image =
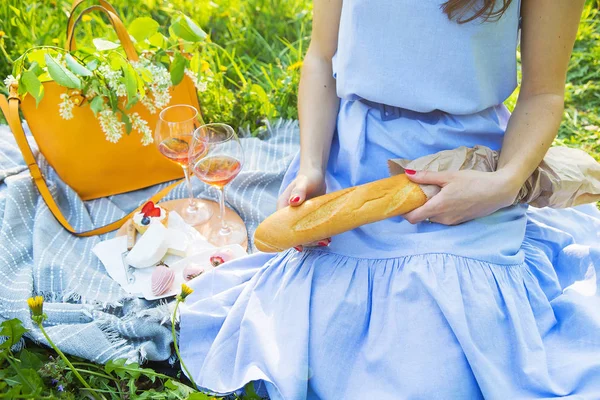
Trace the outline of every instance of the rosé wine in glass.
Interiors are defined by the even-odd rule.
[[[189,169],[190,156],[197,157],[204,151],[204,147],[194,147],[194,151],[190,151],[190,147],[194,132],[198,127],[202,125],[202,121],[196,109],[189,105],[180,104],[168,107],[161,111],[159,117],[155,131],[154,137],[154,141],[160,153],[167,158],[181,166],[184,172],[189,196],[189,203],[182,213],[182,217],[188,224],[193,225],[202,224],[208,221],[212,217],[213,213],[209,207],[202,203],[198,203],[194,197],[190,178]]]
[[[218,188],[222,188],[237,176],[241,169],[241,164],[239,160],[229,156],[214,156],[204,158],[194,166],[194,174],[202,181],[210,185]]]
[[[218,189],[220,196],[220,213],[221,227],[219,231],[208,235],[208,240],[215,245],[222,246],[233,244],[241,244],[247,239],[244,227],[226,223],[225,217],[225,186],[239,174],[244,162],[244,155],[240,140],[233,129],[229,125],[216,123],[204,125],[198,128],[194,133],[190,154],[190,164],[194,175],[204,182]],[[197,146],[204,150],[200,152],[191,151]]]

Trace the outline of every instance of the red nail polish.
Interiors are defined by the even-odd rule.
[[[416,171],[411,169],[405,169],[405,173],[409,175],[413,175],[416,174]]]
[[[327,241],[320,241],[319,243],[318,241],[318,246],[321,247],[325,247],[329,245],[329,242]]]
[[[290,199],[290,203],[296,203],[300,201],[300,197],[298,196],[296,196]]]
[[[297,246],[293,248],[299,252],[302,252],[303,249],[302,246]]]

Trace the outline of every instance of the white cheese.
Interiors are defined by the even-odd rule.
[[[150,224],[148,228],[135,245],[126,257],[126,262],[133,267],[138,268],[146,268],[154,265],[164,257],[168,249],[167,236],[167,228],[161,224]]]
[[[167,241],[166,239],[168,250],[166,251],[170,254],[181,257],[186,257],[187,255],[188,240],[187,235],[183,232],[177,229],[168,228],[167,231]]]

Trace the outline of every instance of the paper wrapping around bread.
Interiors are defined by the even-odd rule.
[[[582,204],[600,201],[600,164],[592,157],[582,150],[560,146],[556,146],[549,149],[539,166],[527,180],[521,189],[516,199],[515,203],[526,203],[536,207],[566,208]],[[476,146],[472,148],[464,147],[443,151],[413,160],[403,159],[389,160],[388,165],[392,175],[403,174],[405,169],[412,169],[420,171],[444,171],[475,170],[487,172],[496,171],[499,153],[484,146]],[[429,193],[435,192],[435,187],[428,187],[422,185],[423,190]]]
[[[286,207],[276,212],[263,221],[256,230],[254,236],[254,243],[259,250],[265,252],[279,252],[303,244],[312,242],[348,231],[363,225],[404,214],[424,204],[427,200],[427,196],[419,186],[402,174],[334,192],[307,200],[302,205],[295,207]]]

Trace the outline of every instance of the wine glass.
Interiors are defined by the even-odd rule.
[[[195,107],[188,105],[174,105],[161,110],[155,132],[154,142],[157,146],[160,153],[172,161],[180,165],[184,172],[189,195],[189,202],[187,207],[182,210],[182,217],[187,224],[194,225],[203,224],[209,220],[213,214],[212,210],[206,205],[198,201],[194,198],[189,171],[190,144],[195,130],[203,124]]]
[[[223,246],[231,244],[242,244],[246,238],[246,229],[238,224],[228,223],[225,218],[225,198],[224,187],[238,175],[244,162],[244,156],[240,140],[231,126],[219,123],[202,125],[194,133],[190,151],[190,162],[194,175],[204,182],[218,189],[220,196],[220,214],[221,226],[218,232],[210,232],[207,239],[212,243],[218,246]]]

